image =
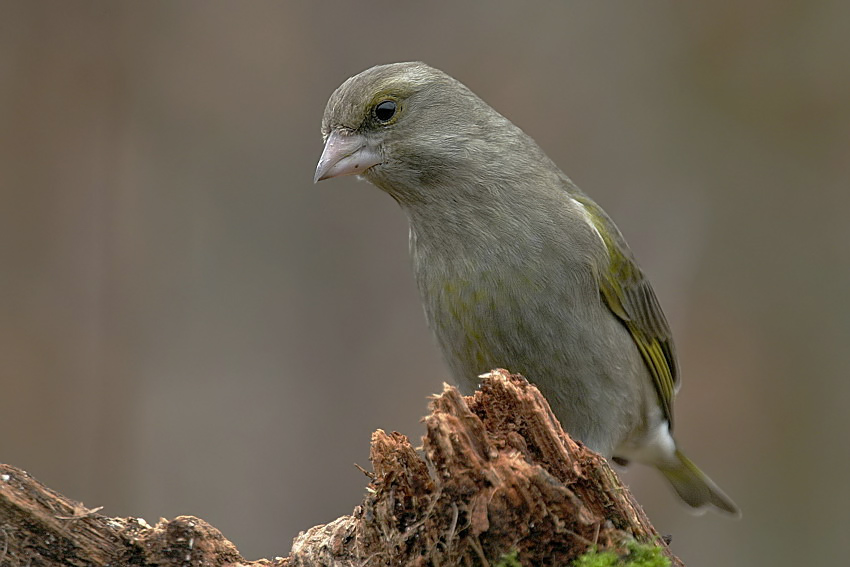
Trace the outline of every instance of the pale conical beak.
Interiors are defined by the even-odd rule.
[[[361,134],[350,133],[340,130],[334,130],[327,139],[323,152],[317,166],[314,178],[314,183],[323,180],[335,177],[354,174],[361,174],[369,168],[382,162],[380,152],[369,144],[367,138]]]

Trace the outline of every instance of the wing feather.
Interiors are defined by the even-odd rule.
[[[609,308],[624,324],[632,336],[651,374],[660,403],[671,428],[673,423],[672,408],[673,397],[679,381],[679,370],[670,328],[651,285],[637,264],[621,233],[603,210],[584,194],[574,194],[573,198],[584,206],[592,223],[601,236],[608,252],[609,265],[599,275],[600,291]]]

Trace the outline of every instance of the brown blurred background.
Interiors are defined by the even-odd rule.
[[[595,3],[588,2],[433,4],[310,2],[27,1],[0,3],[0,460],[24,468],[48,485],[111,515],[157,517],[194,513],[219,527],[249,559],[286,553],[296,532],[351,512],[368,481],[351,463],[368,466],[368,435],[378,427],[420,438],[427,397],[449,378],[424,323],[407,258],[406,221],[391,199],[352,177],[315,186],[310,182],[321,150],[319,125],[326,98],[345,78],[376,63],[421,59],[454,75],[532,135],[561,166],[616,219],[654,283],[677,336],[685,383],[677,402],[678,436],[685,449],[743,506],[743,521],[689,515],[654,472],[634,467],[624,474],[650,515],[690,567],[827,565],[845,556],[850,490],[850,357],[846,343],[850,335],[850,4],[845,2]]]

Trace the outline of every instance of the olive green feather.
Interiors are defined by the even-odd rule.
[[[673,424],[672,401],[679,380],[678,365],[674,350],[671,331],[655,294],[648,281],[640,269],[617,227],[597,204],[581,192],[572,195],[585,209],[607,248],[609,260],[608,269],[600,275],[599,282],[602,295],[612,312],[623,321],[633,338],[651,373],[660,402],[671,428]]]

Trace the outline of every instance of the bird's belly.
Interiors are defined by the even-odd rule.
[[[570,274],[557,281],[535,279],[511,272],[498,274],[484,271],[458,278],[444,279],[441,286],[429,286],[422,291],[429,323],[458,384],[467,394],[477,387],[479,375],[493,368],[504,368],[523,375],[540,388],[566,430],[607,456],[634,429],[644,393],[640,382],[647,380],[645,367],[628,332],[603,303],[591,274]]]

